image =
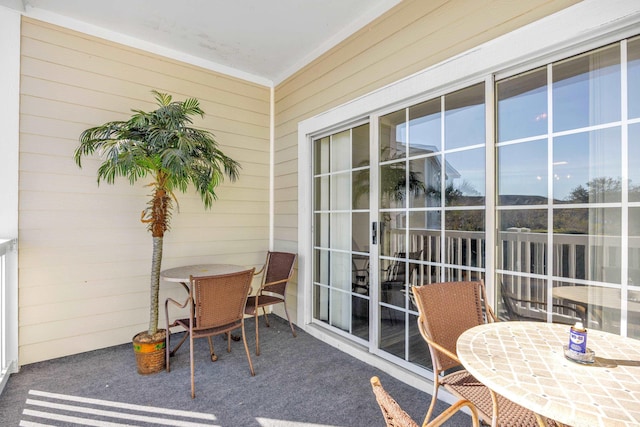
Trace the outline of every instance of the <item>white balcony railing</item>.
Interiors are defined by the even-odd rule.
[[[10,240],[0,239],[0,392],[2,392],[10,374],[18,371],[18,313],[17,280],[17,263],[16,240]]]

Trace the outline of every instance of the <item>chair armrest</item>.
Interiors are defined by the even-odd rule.
[[[442,353],[460,364],[461,363],[456,354],[450,351],[444,347],[432,340],[425,329],[423,322],[422,315],[420,315],[418,319],[418,329],[424,340],[431,346],[436,350]]]
[[[269,286],[271,286],[287,282],[289,280],[288,276],[287,278],[280,280],[267,283],[263,284],[263,286],[261,287],[265,288]]]
[[[264,265],[263,265],[261,269],[257,271],[254,272],[254,276],[261,274],[265,269],[266,268],[266,264]]]
[[[170,302],[175,306],[176,306],[179,308],[184,308],[189,304],[190,298],[188,298],[183,302],[185,303],[180,303],[172,298],[171,299],[170,297],[165,300],[165,309],[167,309]]]
[[[179,308],[185,308],[189,303],[191,299],[190,295],[182,304],[170,297],[165,300],[165,319],[167,328],[171,327],[176,325],[175,320],[173,324],[170,324],[169,319],[169,304],[170,302],[173,306],[177,306]],[[169,334],[169,332],[167,332],[167,337]]]
[[[429,344],[431,346],[438,351],[442,353],[460,364],[462,364],[458,358],[457,355],[448,350],[434,341],[427,337],[425,337],[426,340]]]
[[[285,283],[290,279],[288,276],[288,278],[277,281],[262,284],[260,288],[258,290],[258,294],[261,294],[263,291],[270,292],[268,288],[272,286],[280,284]]]

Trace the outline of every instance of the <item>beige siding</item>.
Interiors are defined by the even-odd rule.
[[[533,0],[529,1],[507,0],[433,0],[405,0],[278,86],[275,92],[275,136],[275,246],[290,247],[292,238],[297,234],[297,224],[280,218],[289,218],[297,214],[309,216],[310,212],[297,212],[297,180],[292,178],[297,175],[297,126],[300,121],[337,106],[466,51],[485,42],[574,4],[578,0]],[[297,285],[290,289],[290,311],[296,311]]]
[[[86,159],[81,170],[74,164],[72,156],[82,130],[112,120],[128,118],[131,109],[150,109],[155,107],[151,89],[172,93],[177,100],[197,96],[207,116],[195,124],[215,134],[224,152],[242,164],[240,179],[236,183],[225,182],[218,190],[219,201],[207,212],[194,191],[178,195],[180,213],[174,213],[171,230],[165,236],[163,268],[198,262],[221,262],[257,266],[263,262],[269,236],[269,88],[247,82],[34,20],[24,19],[22,28],[19,203],[20,291],[20,363],[24,364],[126,342],[137,332],[146,329],[148,320],[148,287],[152,248],[150,235],[139,219],[150,192],[140,183],[134,187],[122,178],[114,185],[96,185],[97,160]],[[162,284],[161,301],[167,294],[181,292],[176,285]]]

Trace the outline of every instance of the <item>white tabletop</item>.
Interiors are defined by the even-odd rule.
[[[569,341],[569,326],[539,322],[493,322],[472,328],[460,335],[457,344],[457,354],[466,369],[480,381],[501,395],[541,415],[572,426],[640,426],[640,341],[594,330],[588,330],[587,346],[595,352],[596,362],[590,365],[576,363],[565,358],[563,347]]]
[[[209,276],[234,273],[249,269],[243,266],[230,264],[198,264],[171,268],[172,269],[163,270],[160,275],[161,279],[170,282],[178,282],[182,283],[189,282],[191,276]]]

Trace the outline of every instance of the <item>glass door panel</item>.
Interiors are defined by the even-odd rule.
[[[427,367],[431,366],[427,348],[417,328],[417,311],[411,300],[411,287],[437,282],[459,280],[478,280],[484,277],[485,229],[485,123],[484,84],[479,84],[379,117],[379,209],[378,216],[380,227],[378,286],[379,299],[377,303],[380,350],[408,362]]]
[[[632,299],[640,288],[633,278],[638,278],[640,253],[635,226],[640,192],[638,166],[640,147],[639,101],[640,38],[610,45],[497,82],[497,208],[498,240],[497,266],[498,314],[510,320],[529,319],[569,323],[579,320],[589,327],[632,336],[640,334]]]
[[[314,140],[314,240],[314,269],[313,316],[315,320],[328,325],[337,331],[365,341],[369,339],[369,303],[370,299],[369,244],[369,204],[370,184],[369,125],[366,124]]]

